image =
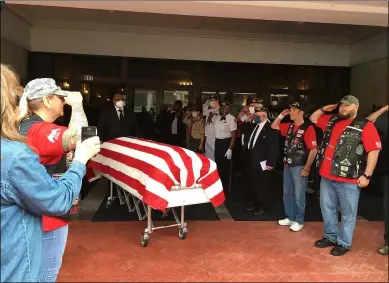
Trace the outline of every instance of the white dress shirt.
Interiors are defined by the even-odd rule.
[[[176,116],[172,123],[171,128],[171,134],[176,135],[178,134],[178,119]]]
[[[222,139],[231,138],[232,136],[232,131],[236,131],[237,129],[237,123],[235,117],[230,114],[229,114],[225,116],[225,120],[221,120],[220,114],[216,119],[215,122],[215,137],[218,139]]]
[[[266,119],[266,121],[259,123],[258,123],[254,129],[252,134],[251,135],[249,141],[248,146],[249,148],[250,144],[252,149],[254,147],[260,133],[264,126],[267,121]],[[253,141],[251,145],[251,142],[253,138],[255,139]],[[254,138],[253,135],[255,132],[255,136]]]
[[[205,136],[208,137],[215,137],[216,135],[216,129],[215,124],[218,118],[220,121],[219,108],[215,108],[217,109],[205,109],[205,111],[203,111],[203,115],[205,116]],[[212,117],[211,123],[208,124],[208,116],[212,113],[213,116]]]
[[[124,108],[118,108],[115,104],[114,106],[115,108],[118,116],[120,120],[120,114],[119,110],[122,110],[122,114],[124,118]]]

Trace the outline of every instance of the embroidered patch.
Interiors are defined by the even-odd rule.
[[[55,141],[59,139],[60,129],[54,129],[50,131],[51,132],[47,134],[47,138],[51,143],[55,143]]]

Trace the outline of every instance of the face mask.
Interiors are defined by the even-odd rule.
[[[271,105],[273,106],[277,106],[278,102],[279,101],[271,101]]]
[[[211,101],[213,102],[209,102],[211,103],[209,104],[211,108],[215,108],[216,106],[216,102],[215,101]]]
[[[119,100],[121,101],[118,101],[115,103],[116,107],[121,108],[122,108],[126,105],[125,104],[123,100]]]
[[[255,113],[254,107],[249,107],[249,112],[251,115]]]
[[[260,123],[261,121],[259,117],[255,116],[254,119],[255,123]]]
[[[192,116],[193,118],[197,118],[198,117],[198,113],[196,112],[192,112]]]
[[[241,118],[241,121],[244,122],[247,118],[246,114],[245,116],[244,114]]]

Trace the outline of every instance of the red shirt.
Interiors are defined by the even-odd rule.
[[[342,133],[343,133],[347,126],[349,126],[353,119],[347,120],[340,120],[336,122],[332,130],[329,144],[333,147],[327,146],[324,154],[324,158],[320,168],[320,175],[325,178],[336,181],[341,182],[356,184],[358,179],[352,179],[336,176],[331,175],[330,171],[332,164],[331,160],[333,159],[335,148]],[[372,122],[368,122],[362,131],[361,140],[365,150],[367,153],[371,151],[378,150],[382,149],[379,135]],[[324,132],[332,115],[323,115],[318,119],[317,124]]]
[[[62,158],[63,154],[65,154],[62,144],[62,139],[63,133],[68,129],[65,127],[59,126],[49,122],[37,122],[31,126],[27,134],[27,144],[34,149],[35,152],[39,155],[41,164],[46,165],[55,164],[59,162]],[[42,216],[42,223],[44,231],[49,231],[57,229],[62,227],[68,224],[68,221],[59,218],[46,216]]]
[[[306,146],[309,150],[316,148],[317,148],[317,144],[316,135],[315,131],[312,125],[309,125],[307,129],[304,134],[304,142]],[[289,126],[292,124],[289,122],[285,123],[283,123],[279,125],[280,134],[283,136],[286,136],[289,128]],[[295,125],[293,129],[293,133],[297,133],[296,132],[300,126],[301,125]],[[288,166],[287,162],[286,164],[285,162],[285,166]]]

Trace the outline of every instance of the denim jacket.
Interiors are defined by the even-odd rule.
[[[41,215],[56,216],[65,215],[80,192],[82,184],[82,179],[86,172],[85,165],[77,161],[73,161],[67,172],[58,180],[52,179],[43,165],[39,164],[39,157],[25,144],[1,138],[1,282],[38,282],[43,275],[42,270],[43,255],[42,251],[43,233]]]

